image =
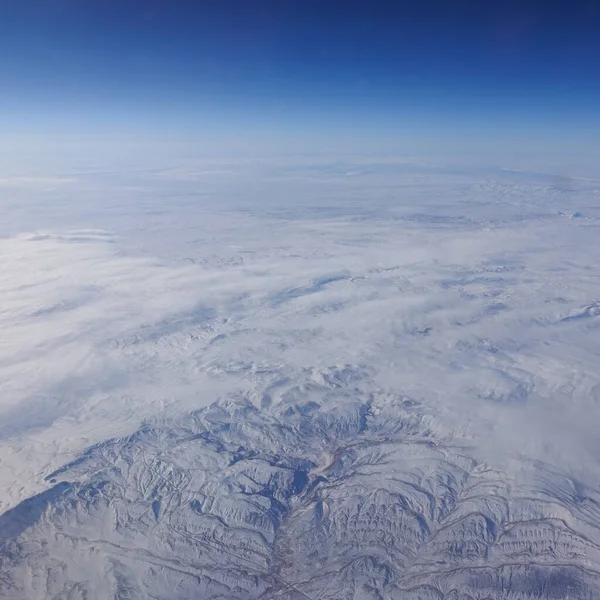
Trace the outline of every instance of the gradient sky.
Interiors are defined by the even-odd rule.
[[[172,132],[209,131],[342,131],[346,128],[384,130],[407,128],[456,129],[549,128],[588,132],[600,124],[600,3],[596,0],[562,2],[523,0],[519,2],[458,1],[384,2],[265,0],[178,1],[170,0],[0,0],[0,126],[6,132],[131,130]]]

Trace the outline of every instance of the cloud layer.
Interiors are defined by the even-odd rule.
[[[346,365],[369,369],[376,384],[419,400],[457,438],[484,457],[509,465],[511,455],[542,456],[584,479],[594,481],[599,448],[594,425],[600,417],[598,274],[600,249],[596,203],[600,188],[591,180],[563,189],[548,175],[429,167],[396,160],[310,161],[300,163],[223,163],[169,170],[122,173],[91,171],[64,188],[41,191],[24,180],[3,197],[6,204],[19,193],[24,202],[10,205],[4,224],[8,236],[0,240],[1,265],[0,428],[0,509],[5,509],[44,486],[43,477],[92,443],[132,431],[146,418],[166,418],[207,405],[226,392],[243,392],[265,411],[278,403],[277,381],[309,368],[315,374]]]

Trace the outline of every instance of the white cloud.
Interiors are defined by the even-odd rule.
[[[596,469],[588,465],[599,457],[594,424],[600,419],[598,315],[594,312],[600,261],[600,240],[594,203],[598,189],[567,193],[536,181],[513,181],[510,175],[440,172],[431,167],[411,168],[401,161],[337,161],[332,164],[246,163],[189,166],[157,178],[154,172],[104,175],[92,172],[62,196],[38,196],[32,181],[26,208],[14,209],[5,228],[24,232],[0,239],[0,387],[0,510],[42,487],[42,478],[90,443],[134,430],[146,416],[178,414],[208,404],[228,390],[243,390],[259,403],[272,380],[305,368],[320,370],[336,365],[361,365],[374,370],[377,384],[418,398],[454,434],[494,461],[517,451],[555,461],[580,476],[596,477]],[[576,210],[585,218],[564,218]]]
[[[16,176],[10,177],[0,177],[0,186],[13,187],[22,187],[41,186],[45,187],[54,185],[76,183],[78,179],[66,177],[38,177]]]

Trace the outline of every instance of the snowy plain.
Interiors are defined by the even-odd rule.
[[[485,166],[389,156],[305,156],[288,158],[187,160],[171,167],[93,165],[0,172],[0,524],[0,596],[8,598],[452,598],[600,598],[600,180],[591,172],[571,177],[550,167]]]

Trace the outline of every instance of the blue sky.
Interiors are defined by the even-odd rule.
[[[281,134],[341,135],[348,131],[394,132],[401,131],[450,131],[557,130],[588,136],[600,123],[600,6],[596,1],[554,2],[458,2],[360,2],[271,0],[173,1],[147,0],[0,0],[0,126],[10,133],[61,132],[151,132],[176,135],[233,135],[237,132],[277,132]]]

